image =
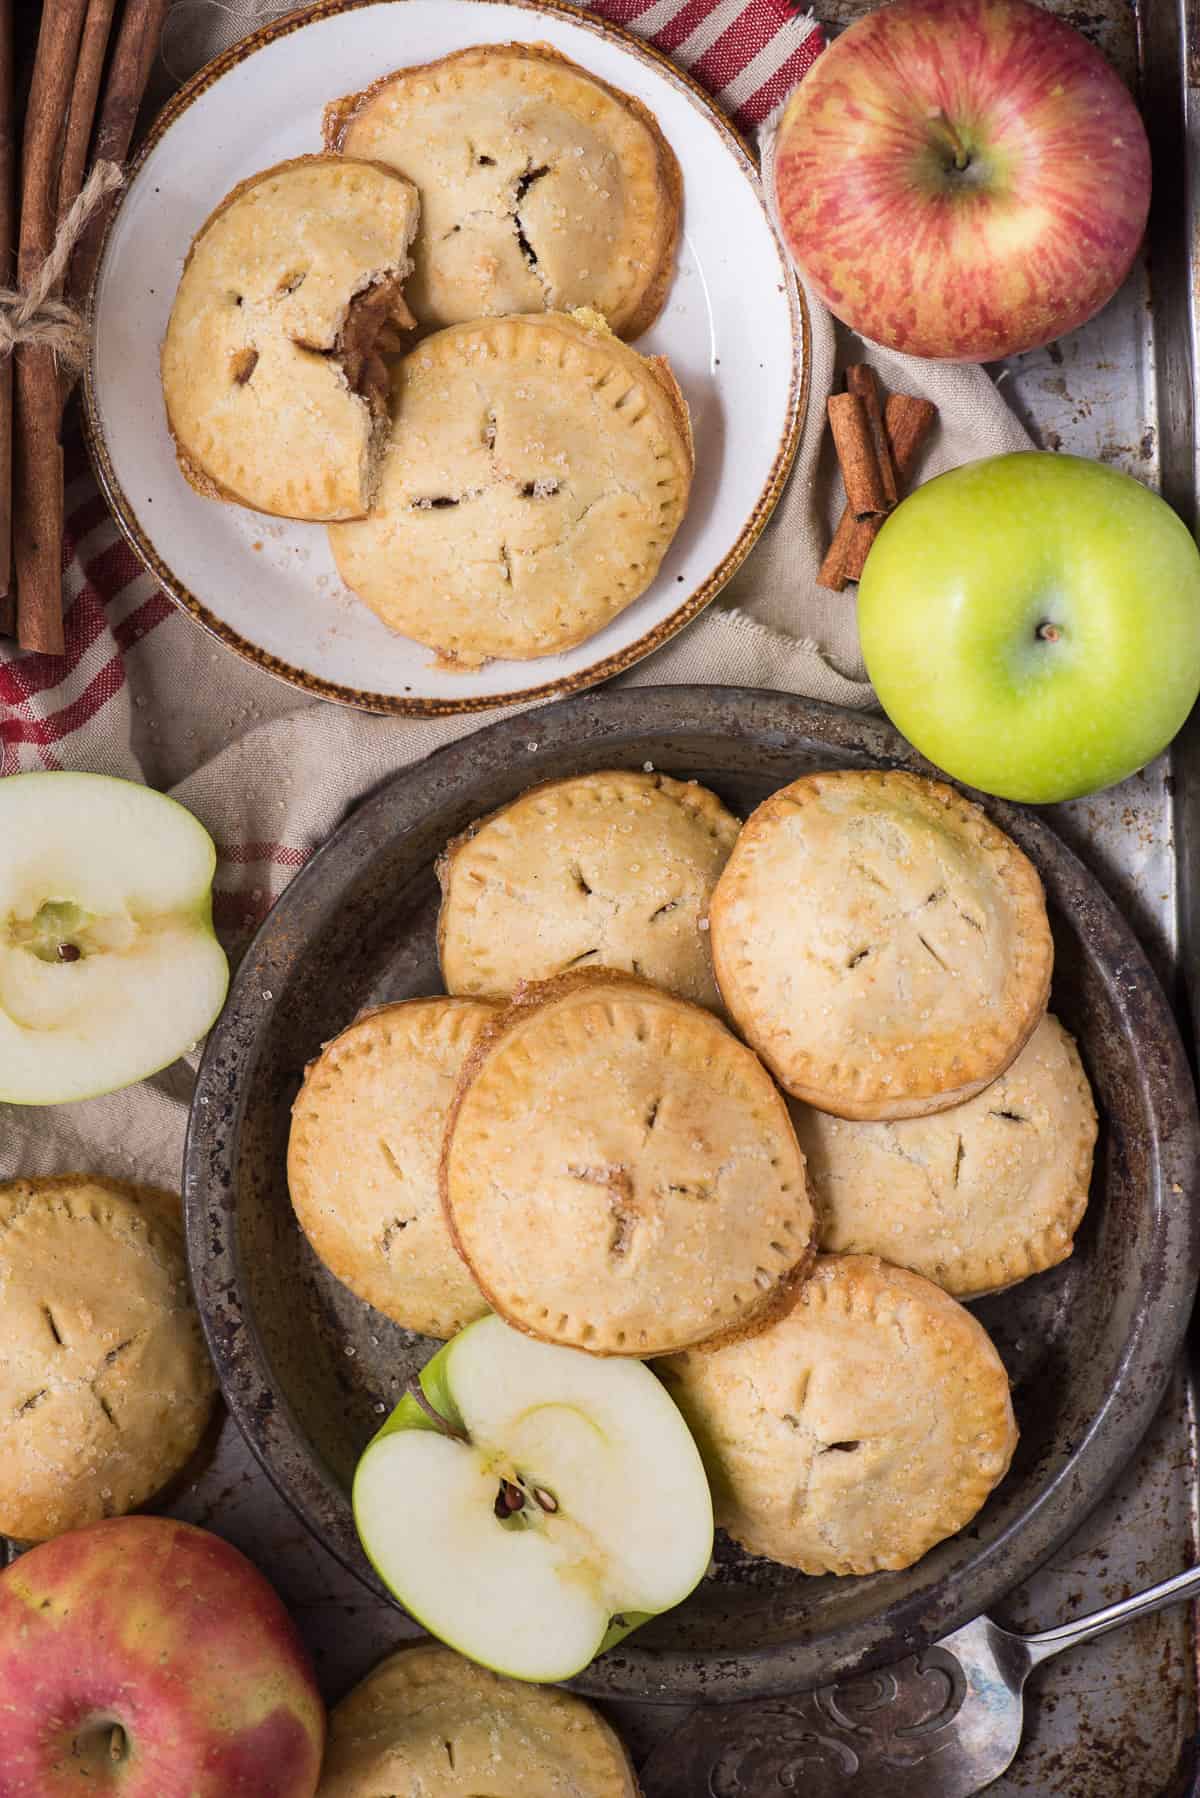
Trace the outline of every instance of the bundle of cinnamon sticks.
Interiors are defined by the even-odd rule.
[[[26,294],[54,251],[60,227],[82,191],[88,166],[102,161],[120,164],[127,154],[166,16],[167,0],[44,0],[23,124],[19,133],[13,0],[0,0],[0,282],[11,287],[15,264],[16,288]],[[62,420],[73,377],[57,350],[43,342],[21,341],[0,363],[0,632],[15,633],[22,647],[55,654],[63,651],[62,580],[63,493]],[[96,269],[110,200],[92,215],[75,244],[61,280],[54,283],[50,294],[83,311]]]
[[[894,393],[884,401],[876,374],[868,364],[856,364],[846,370],[846,392],[832,395],[827,403],[828,418],[846,492],[846,507],[818,574],[818,584],[839,592],[860,578],[869,551],[883,522],[902,496],[938,412],[926,398]]]

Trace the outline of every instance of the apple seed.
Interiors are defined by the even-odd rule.
[[[502,1477],[494,1504],[494,1514],[503,1522],[523,1509],[525,1501],[524,1494],[519,1487],[512,1482]]]
[[[69,942],[60,942],[57,946],[56,954],[59,961],[65,963],[77,962],[81,957],[82,952],[76,944]]]
[[[532,1490],[534,1499],[543,1511],[550,1514],[556,1513],[559,1508],[558,1502],[552,1493],[542,1487],[534,1487]]]

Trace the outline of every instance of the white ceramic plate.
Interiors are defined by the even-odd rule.
[[[663,643],[708,603],[747,554],[779,496],[798,442],[805,391],[805,323],[793,278],[765,210],[753,162],[734,130],[686,76],[634,38],[555,0],[330,0],[266,26],[201,70],[156,120],[112,220],[94,292],[94,332],[85,388],[89,436],[98,473],[123,532],[171,597],[232,648],[269,671],[323,697],[378,711],[435,714],[572,692],[616,673]],[[597,635],[571,651],[530,661],[494,661],[472,674],[439,669],[430,650],[390,631],[341,585],[321,526],[288,523],[197,496],[178,473],[161,398],[157,354],[188,245],[204,219],[236,182],[278,161],[320,148],[323,106],[392,70],[481,42],[543,41],[651,107],[682,165],[685,202],[678,268],[662,315],[636,348],[668,356],[691,409],[697,461],[689,511],[652,587]]]

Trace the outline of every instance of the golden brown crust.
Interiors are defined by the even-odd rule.
[[[309,1066],[293,1107],[287,1159],[288,1184],[296,1217],[316,1254],[346,1287],[401,1326],[443,1340],[486,1313],[485,1302],[447,1234],[438,1188],[438,1149],[444,1112],[464,1057],[490,1013],[490,1007],[471,999],[438,998],[407,1000],[372,1009],[332,1040]]]
[[[971,1101],[928,1117],[881,1122],[854,1122],[796,1104],[792,1116],[805,1156],[824,1251],[874,1254],[925,1276],[961,1300],[1000,1290],[1059,1263],[1072,1252],[1073,1238],[1086,1209],[1097,1123],[1090,1088],[1073,1041],[1056,1019],[1047,1014],[1007,1071]]]
[[[1006,1373],[989,1337],[974,1317],[933,1283],[870,1256],[822,1256],[787,1314],[773,1328],[733,1348],[691,1350],[664,1363],[660,1372],[696,1435],[710,1473],[717,1520],[743,1547],[810,1574],[860,1574],[904,1568],[971,1521],[1008,1468],[1017,1440]]]
[[[594,303],[609,316],[614,330],[625,339],[634,339],[652,324],[663,306],[673,278],[682,207],[682,177],[679,164],[656,119],[644,103],[579,66],[549,45],[512,43],[469,47],[425,64],[395,70],[377,79],[362,91],[340,97],[327,105],[322,123],[326,150],[342,152],[355,127],[378,99],[399,83],[426,82],[436,94],[446,77],[453,81],[482,68],[490,95],[503,80],[505,65],[540,67],[596,89],[643,129],[650,147],[654,168],[653,222],[639,223],[635,269],[614,302],[605,284],[606,271],[597,268],[595,292],[577,284],[569,294],[555,293],[549,302],[552,308]],[[422,321],[435,326],[452,323],[486,310],[535,310],[536,304],[495,308],[480,305],[478,299],[464,310],[429,311]]]
[[[387,279],[396,295],[389,318],[400,327],[408,316],[396,282],[409,271],[408,248],[418,220],[415,190],[384,163],[320,153],[290,159],[242,180],[207,217],[188,249],[160,357],[165,411],[181,472],[197,493],[271,516],[320,521],[366,513],[386,435],[385,411],[358,380],[349,380],[339,334],[364,289]],[[352,371],[378,371],[377,362],[359,356]],[[308,178],[320,175],[329,190],[318,195]],[[236,397],[253,382],[253,401]],[[285,272],[295,285],[272,285]],[[308,282],[303,301],[292,297]],[[375,334],[389,322],[381,313]]]
[[[202,1439],[217,1388],[187,1286],[181,1211],[176,1195],[107,1178],[72,1174],[0,1183],[0,1298],[6,1339],[0,1374],[0,1530],[19,1539],[41,1539],[135,1508],[153,1497],[183,1468]]]
[[[448,992],[493,999],[506,998],[521,981],[547,979],[582,961],[637,974],[695,1003],[721,1008],[707,943],[706,912],[713,887],[737,836],[738,821],[707,788],[655,772],[604,770],[541,783],[474,823],[447,845],[436,866],[443,897],[438,916],[438,955]]]
[[[701,1341],[739,1337],[759,1329],[786,1305],[812,1259],[813,1223],[801,1156],[783,1103],[755,1057],[709,1014],[632,976],[604,971],[569,973],[521,989],[483,1032],[465,1063],[448,1117],[441,1162],[442,1199],[454,1241],[495,1310],[526,1333],[598,1354],[659,1355]]]
[[[387,1657],[333,1709],[318,1798],[379,1798],[380,1793],[418,1793],[424,1798],[469,1798],[484,1790],[521,1792],[532,1798],[639,1798],[639,1789],[623,1744],[602,1716],[583,1700],[560,1690],[507,1679],[470,1662],[440,1644],[418,1642]]]
[[[615,336],[586,308],[578,316],[549,312],[456,325],[427,338],[393,369],[393,430],[372,515],[364,521],[331,525],[328,538],[343,581],[389,626],[467,668],[495,656],[529,659],[565,651],[592,636],[638,598],[653,581],[686,511],[692,475],[692,442],[680,424],[687,408],[664,374]]]
[[[714,894],[710,917],[714,968],[728,1011],[788,1092],[817,1108],[858,1120],[918,1116],[964,1102],[1001,1074],[1021,1050],[1047,1008],[1053,952],[1041,883],[1029,859],[981,811],[951,788],[904,772],[843,771],[807,775],[768,798],[748,820]]]

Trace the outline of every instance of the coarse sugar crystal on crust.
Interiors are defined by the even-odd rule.
[[[988,1335],[971,1313],[933,1283],[871,1256],[820,1255],[790,1310],[753,1338],[723,1347],[693,1349],[664,1363],[659,1371],[697,1438],[712,1483],[716,1521],[747,1550],[810,1574],[858,1575],[905,1568],[970,1522],[1009,1467],[1017,1440],[1006,1369]]]
[[[565,975],[521,990],[483,1034],[464,1068],[449,1119],[442,1158],[442,1195],[455,1240],[491,1305],[512,1324],[538,1337],[600,1354],[660,1355],[691,1343],[757,1329],[784,1304],[810,1264],[813,1221],[802,1157],[783,1100],[755,1056],[709,1013],[633,977],[600,971]]]
[[[748,819],[715,891],[710,914],[712,950],[718,984],[730,1016],[789,1094],[848,1119],[913,1117],[961,1103],[999,1076],[1019,1053],[1047,1008],[1054,952],[1041,882],[1031,862],[980,808],[947,785],[903,772],[842,770],[804,776],[769,797]]]
[[[600,966],[637,974],[693,1002],[720,1010],[706,927],[710,896],[738,833],[738,821],[706,787],[651,771],[607,770],[539,785],[475,824],[449,844],[437,867],[443,894],[438,930],[440,962],[448,991],[490,998],[506,998],[522,980],[546,979],[572,968]]]

